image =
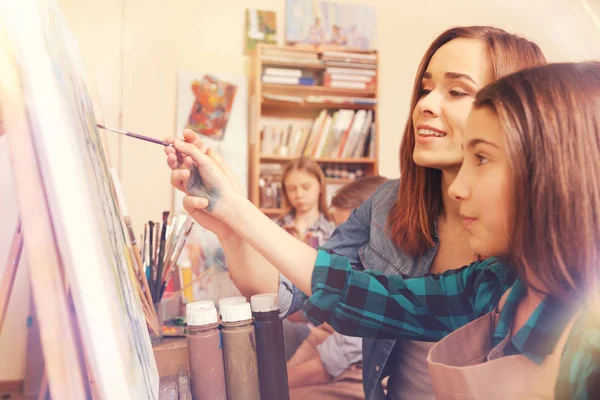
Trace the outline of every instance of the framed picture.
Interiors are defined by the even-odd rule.
[[[245,52],[247,54],[251,54],[256,47],[257,43],[277,44],[276,12],[272,11],[269,11],[253,9],[246,9],[245,18],[245,33],[246,37]]]
[[[286,0],[286,13],[285,36],[287,44],[300,44],[320,46],[339,49],[358,50],[374,50],[376,35],[376,23],[375,10],[373,6],[358,3],[312,0]]]

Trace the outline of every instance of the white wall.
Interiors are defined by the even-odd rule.
[[[176,75],[179,70],[195,70],[237,74],[249,74],[249,60],[243,53],[243,24],[245,6],[278,12],[278,33],[282,44],[285,0],[175,0],[58,0],[79,45],[84,63],[95,70],[98,91],[106,124],[125,128],[159,138],[175,134]],[[389,177],[398,177],[398,149],[405,122],[414,73],[425,50],[434,37],[448,27],[459,25],[492,25],[523,35],[539,43],[550,61],[600,59],[599,32],[585,12],[579,0],[413,0],[362,0],[376,6],[378,23],[377,43],[380,54],[380,172]],[[161,211],[171,207],[172,191],[168,183],[169,175],[161,148],[107,135],[111,160],[118,169],[129,208],[138,232],[144,221],[158,218]],[[0,336],[0,359],[4,359],[2,349],[12,347]],[[0,365],[0,379],[6,379],[4,370]]]

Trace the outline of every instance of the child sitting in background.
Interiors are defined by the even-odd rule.
[[[288,363],[288,379],[290,390],[290,400],[298,400],[311,398],[322,399],[364,399],[364,393],[362,387],[362,338],[344,336],[336,332],[326,323],[313,329],[308,337],[300,346]],[[386,178],[379,176],[371,176],[357,180],[342,187],[331,200],[331,214],[336,225],[343,223],[349,216],[353,209],[357,207],[371,196],[379,186],[386,182]]]
[[[289,163],[283,171],[282,180],[283,203],[287,210],[276,222],[290,234],[315,248],[319,246],[329,238],[335,227],[334,223],[330,221],[327,211],[325,184],[325,177],[319,165],[310,158],[297,158]],[[289,316],[284,322],[284,330],[286,354],[286,360],[290,358],[310,333],[310,326],[300,311],[299,312]]]

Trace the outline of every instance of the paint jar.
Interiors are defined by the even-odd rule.
[[[228,400],[260,400],[255,334],[250,304],[246,302],[242,303],[228,302],[221,305],[223,348],[227,394]]]
[[[163,323],[162,312],[160,302],[158,302],[153,304],[157,318],[157,324],[156,328],[159,330],[155,333],[151,328],[149,331],[152,346],[157,346],[161,344],[164,338]]]
[[[240,303],[242,304],[247,302],[246,298],[242,296],[237,296],[233,297],[229,297],[223,298],[218,301],[219,317],[223,318],[222,317],[222,312],[221,314],[222,307],[223,305],[228,303],[235,304]]]
[[[251,305],[254,321],[256,336],[256,343],[260,392],[262,400],[289,400],[289,394],[286,359],[283,332],[283,325],[279,315],[278,295],[273,293],[255,295],[251,297]]]
[[[182,293],[182,301],[187,304],[194,301],[193,284],[192,286],[193,276],[192,265],[190,260],[183,260],[179,265],[180,276],[181,286],[183,290]]]
[[[186,304],[187,330],[187,342],[190,382],[193,400],[226,400],[226,393],[223,357],[222,340],[218,322],[217,312],[213,301],[199,301]]]

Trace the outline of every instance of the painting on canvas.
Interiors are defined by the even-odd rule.
[[[246,43],[245,50],[246,54],[251,54],[256,47],[257,43],[277,44],[276,13],[273,11],[269,11],[253,9],[246,9],[245,18],[245,25]]]
[[[192,81],[188,86],[189,96],[193,96],[194,100],[187,119],[187,123],[185,127],[193,130],[197,133],[212,139],[221,140],[225,132],[237,91],[237,85],[209,74],[206,74],[200,78]]]
[[[134,291],[124,235],[111,185],[106,158],[100,138],[77,46],[55,0],[22,0],[0,3],[2,19],[12,52],[4,54],[4,66],[18,72],[20,90],[3,92],[1,103],[24,104],[23,114],[27,120],[22,132],[8,132],[17,135],[29,135],[35,144],[36,162],[30,167],[38,170],[48,207],[48,216],[52,223],[56,248],[68,281],[89,372],[94,379],[99,398],[140,399],[157,399],[159,378],[139,298]],[[24,232],[36,226],[24,226]]]
[[[248,163],[248,109],[247,76],[206,72],[179,72],[178,77],[177,129],[176,135],[181,136],[183,131],[188,125],[188,113],[197,101],[196,97],[190,95],[189,88],[194,82],[209,76],[220,82],[227,82],[237,88],[235,97],[232,102],[227,124],[221,137],[201,135],[201,138],[207,146],[215,149],[225,160],[239,180],[243,189],[247,191]],[[207,276],[200,282],[194,285],[194,300],[201,300],[209,299],[216,300],[237,294],[235,288],[228,278],[226,262],[224,258],[223,251],[215,235],[196,224],[188,240],[188,247],[179,260],[189,259],[192,264],[193,280],[205,269],[214,266],[216,272]],[[182,204],[184,195],[179,191],[175,190],[174,201],[174,213],[184,212]]]
[[[375,7],[368,5],[356,3],[314,0],[286,0],[286,19],[285,30],[286,42],[290,44],[296,44],[317,45],[329,48],[361,50],[373,50],[375,45],[376,29]]]

